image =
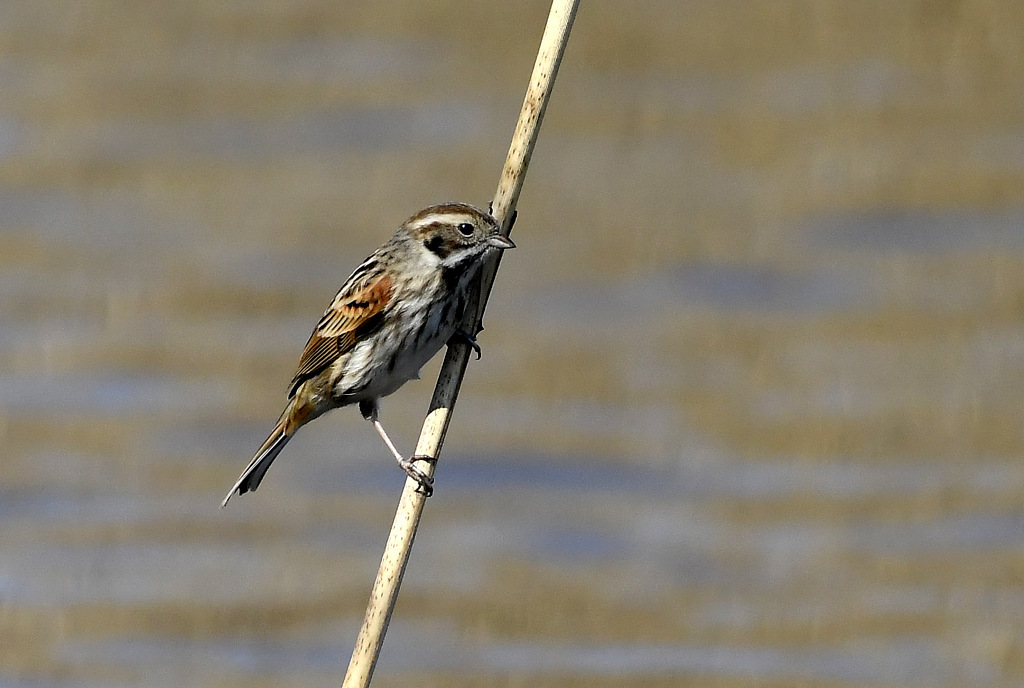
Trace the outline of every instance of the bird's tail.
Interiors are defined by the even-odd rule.
[[[243,494],[249,491],[255,491],[271,464],[284,447],[293,434],[286,433],[286,424],[288,420],[288,415],[286,412],[245,469],[234,486],[224,499],[221,506],[223,508],[234,494]]]

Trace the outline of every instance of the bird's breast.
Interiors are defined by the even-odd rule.
[[[464,299],[449,291],[439,279],[416,289],[402,290],[401,295],[389,310],[381,327],[366,339],[358,343],[338,364],[334,392],[338,397],[357,398],[378,398],[391,394],[409,380],[419,377],[420,368],[430,360],[453,335],[460,317]]]

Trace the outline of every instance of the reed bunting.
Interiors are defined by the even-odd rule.
[[[223,501],[223,507],[235,493],[242,494],[256,489],[275,458],[301,426],[332,409],[358,403],[361,414],[371,422],[404,471],[419,482],[426,495],[432,493],[432,479],[415,466],[416,455],[407,460],[398,452],[378,419],[378,400],[396,391],[407,381],[417,377],[421,367],[451,338],[462,335],[476,349],[474,336],[458,330],[474,279],[488,251],[515,248],[514,242],[500,233],[498,224],[490,214],[465,203],[446,203],[426,208],[406,220],[392,237],[357,267],[340,290],[310,335],[289,388],[287,404],[279,421]]]

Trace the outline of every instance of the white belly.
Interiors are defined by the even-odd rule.
[[[427,310],[428,325],[419,341],[407,333],[401,333],[387,323],[371,338],[356,345],[344,362],[342,374],[335,385],[334,392],[339,396],[354,396],[358,398],[378,398],[391,394],[409,380],[419,377],[419,371],[444,345],[452,336],[456,328],[454,321],[446,329],[441,327],[441,309],[433,307],[425,301],[406,304],[411,309],[421,308]]]

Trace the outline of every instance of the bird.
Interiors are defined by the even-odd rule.
[[[379,400],[399,389],[404,383],[419,376],[419,369],[453,338],[462,338],[479,354],[475,336],[459,329],[475,278],[487,255],[516,247],[490,213],[467,203],[450,202],[429,206],[404,221],[391,238],[364,260],[344,283],[316,325],[302,353],[288,392],[288,401],[276,425],[220,505],[224,508],[233,495],[254,491],[281,450],[303,425],[336,408],[357,404],[364,419],[369,420],[404,471],[417,481],[427,497],[432,493],[432,479],[413,464],[419,457],[404,458],[398,451],[379,421]]]

